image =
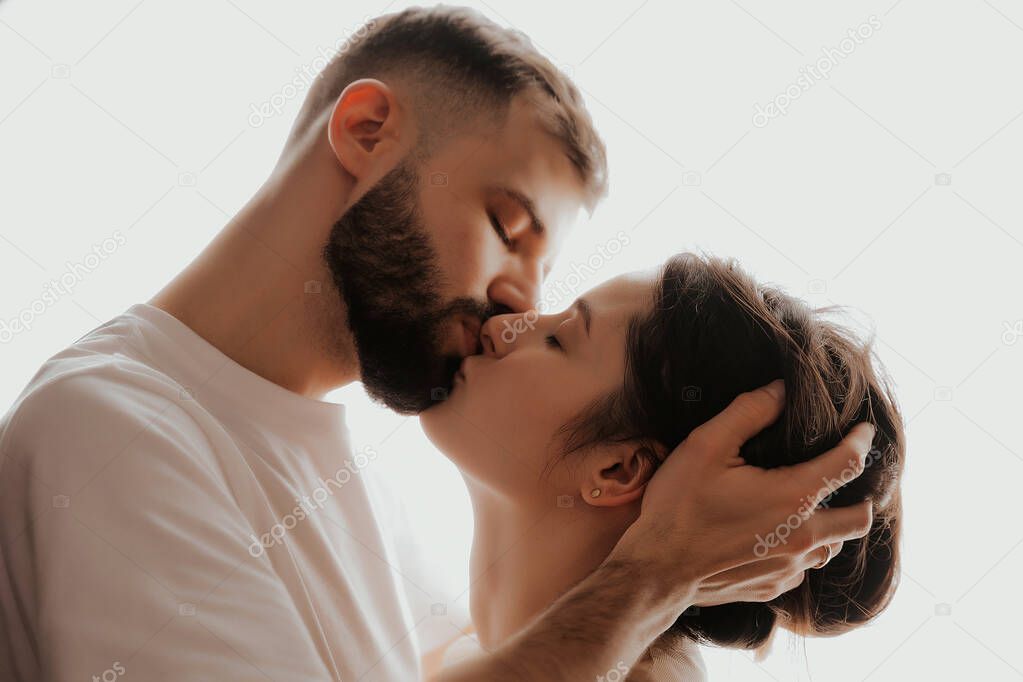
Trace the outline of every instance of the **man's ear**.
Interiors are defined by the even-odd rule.
[[[328,141],[336,157],[345,170],[357,180],[373,183],[388,170],[403,156],[405,151],[401,146],[404,123],[402,110],[392,89],[381,81],[367,78],[354,81],[345,88],[336,101],[328,123]]]
[[[632,442],[600,447],[598,451],[591,454],[592,460],[588,462],[580,493],[583,500],[593,506],[611,507],[624,505],[641,498],[649,481],[662,458],[649,446]]]

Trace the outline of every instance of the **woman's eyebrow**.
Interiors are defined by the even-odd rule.
[[[579,313],[582,317],[584,322],[584,326],[588,337],[590,336],[590,330],[592,318],[592,308],[588,301],[582,297],[578,297],[574,303],[573,306]]]

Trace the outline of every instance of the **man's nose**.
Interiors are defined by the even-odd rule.
[[[523,266],[515,272],[497,278],[488,289],[488,298],[496,305],[514,313],[524,313],[535,308],[538,302],[543,273],[543,269],[541,263],[531,263]]]

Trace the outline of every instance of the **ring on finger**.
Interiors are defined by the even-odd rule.
[[[826,553],[824,558],[813,567],[815,569],[821,569],[831,560],[832,556],[832,551],[830,545],[825,545],[824,548]]]

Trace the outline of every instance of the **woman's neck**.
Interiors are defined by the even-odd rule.
[[[569,589],[592,572],[608,555],[624,531],[636,518],[639,507],[601,508],[590,506],[578,497],[554,497],[550,499],[517,500],[498,495],[470,481],[468,486],[474,509],[475,529],[470,564],[472,583],[470,598],[471,615],[482,646],[490,650],[527,625]]]

